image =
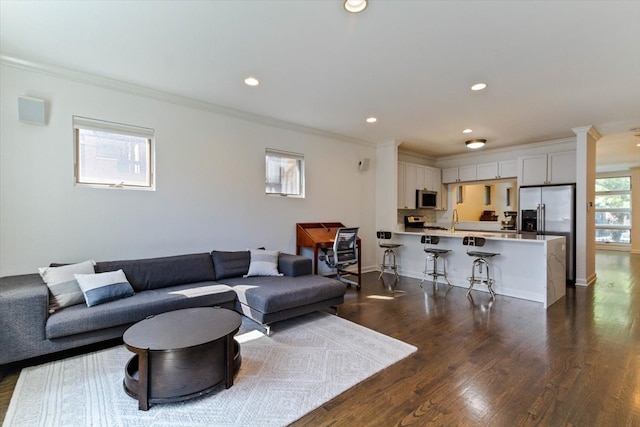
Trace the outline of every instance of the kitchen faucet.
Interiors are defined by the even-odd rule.
[[[458,214],[457,209],[453,209],[452,213],[451,230],[453,232],[455,232],[455,225],[459,222],[458,218]]]

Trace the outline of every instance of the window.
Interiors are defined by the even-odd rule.
[[[266,162],[265,173],[265,192],[268,194],[278,194],[283,196],[304,197],[304,156],[300,154],[267,149],[265,157]]]
[[[631,180],[629,176],[618,176],[616,177],[602,177],[596,179],[596,194],[595,198],[596,208],[596,242],[603,243],[626,244],[630,244],[631,214]]]
[[[113,188],[126,188],[153,189],[154,185],[153,168],[153,129],[144,128],[74,116],[73,120],[75,147],[75,183]]]

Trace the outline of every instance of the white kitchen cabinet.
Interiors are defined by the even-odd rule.
[[[472,181],[477,180],[477,169],[476,165],[471,165],[467,166],[462,166],[457,169],[459,169],[458,176],[460,182]]]
[[[548,154],[548,184],[555,184],[576,183],[576,153],[572,151],[570,152],[561,152]]]
[[[499,163],[495,162],[490,163],[478,164],[476,168],[476,176],[477,180],[489,180],[498,178],[498,164]]]
[[[498,162],[498,174],[499,178],[516,178],[517,176],[518,163],[517,160],[508,160],[506,161],[502,161]]]
[[[398,162],[397,171],[397,206],[399,210],[405,208],[405,191],[404,193],[405,185],[405,162]]]
[[[556,184],[575,183],[576,179],[576,165],[575,152],[571,151],[522,157],[519,160],[519,185],[533,185]]]
[[[400,209],[416,209],[416,190],[420,190],[425,189],[439,192],[439,200],[443,200],[441,196],[442,190],[441,173],[440,169],[430,167],[406,162],[398,162],[398,182],[397,195],[398,203],[397,207]],[[437,209],[441,209],[442,201],[438,203]]]
[[[476,165],[469,165],[467,166],[463,166],[451,168],[447,168],[442,170],[442,183],[450,183],[472,181],[478,180],[477,179]]]
[[[459,168],[456,167],[452,168],[448,168],[442,169],[442,183],[446,184],[458,182],[458,169]]]
[[[441,170],[436,168],[429,167],[425,167],[424,188],[431,191],[435,191],[440,192],[441,190]]]
[[[487,180],[517,177],[517,160],[510,160],[508,161],[504,161],[479,164],[476,167],[476,180]]]

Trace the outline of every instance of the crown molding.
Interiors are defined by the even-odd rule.
[[[482,155],[492,153],[508,152],[519,149],[525,149],[538,148],[548,146],[554,146],[567,143],[576,143],[576,137],[569,137],[566,138],[544,141],[509,146],[489,149],[475,152],[464,153],[446,156],[438,157],[437,161],[452,160],[466,158],[477,157],[482,154]]]
[[[273,127],[305,133],[311,135],[333,139],[370,147],[376,147],[375,143],[357,138],[281,120],[257,114],[231,108],[196,99],[175,94],[119,80],[56,66],[28,61],[18,58],[0,54],[0,64],[23,70],[30,71],[85,84],[117,91],[190,108],[214,113]]]

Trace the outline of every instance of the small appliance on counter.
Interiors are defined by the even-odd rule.
[[[516,230],[517,228],[517,211],[505,211],[504,214],[505,220],[501,222],[501,229],[504,230]]]
[[[497,221],[498,217],[493,210],[484,210],[482,214],[479,219],[481,221]]]

